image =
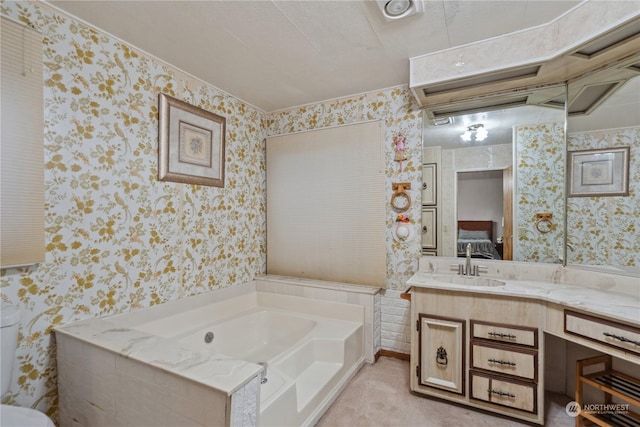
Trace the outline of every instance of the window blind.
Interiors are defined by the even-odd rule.
[[[267,273],[345,283],[385,287],[386,282],[386,265],[384,175],[384,149],[380,122],[368,122],[357,124],[267,138]]]
[[[33,264],[44,261],[45,253],[44,230],[44,132],[42,56],[42,35],[34,30],[2,16],[2,24],[0,40],[1,62],[1,76],[0,111],[1,115],[0,148],[0,267],[6,268]]]

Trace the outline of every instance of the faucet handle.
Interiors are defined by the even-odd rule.
[[[476,265],[476,274],[477,276],[481,275],[479,274],[480,272],[487,273],[488,271],[488,266]]]

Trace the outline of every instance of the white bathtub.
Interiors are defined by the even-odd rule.
[[[186,347],[244,360],[263,365],[265,369],[261,376],[260,397],[260,426],[290,426],[311,425],[315,423],[363,362],[363,327],[361,323],[260,306],[227,319],[202,327],[181,336],[178,341]],[[207,344],[204,337],[211,333],[214,339]]]
[[[237,406],[232,398],[248,384],[260,384],[252,401],[257,401],[256,426],[299,426],[315,424],[348,382],[364,363],[364,310],[359,306],[270,293],[250,292],[221,301],[211,301],[211,297],[196,297],[109,318],[83,321],[93,323],[86,338],[101,348],[114,347],[114,333],[134,335],[116,345],[114,350],[128,358],[137,360],[227,393],[226,412]],[[238,415],[226,413],[226,425],[247,425],[247,416],[242,421]],[[56,329],[57,333],[72,332],[76,336],[84,330],[78,323]],[[124,393],[123,388],[114,387],[113,393]],[[109,325],[101,325],[98,320],[106,320]],[[96,334],[97,324],[103,332]],[[60,402],[63,407],[70,402]]]

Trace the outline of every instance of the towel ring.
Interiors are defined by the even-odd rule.
[[[536,220],[537,218],[535,225],[538,232],[545,234],[550,232],[554,229],[554,225],[552,221],[553,213],[548,212],[535,213]]]
[[[540,219],[536,221],[536,229],[541,233],[545,234],[551,232],[553,228],[553,224],[551,220],[547,219]]]
[[[404,212],[408,210],[411,205],[411,198],[409,194],[404,189],[410,189],[411,186],[410,183],[392,183],[392,189],[395,190],[391,198],[390,203],[393,209],[397,212]]]

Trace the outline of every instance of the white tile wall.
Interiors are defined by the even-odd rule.
[[[409,354],[411,349],[410,340],[411,335],[410,324],[410,302],[400,298],[401,291],[385,290],[381,295],[381,306],[380,310],[381,328],[381,345],[382,349],[407,354]]]

